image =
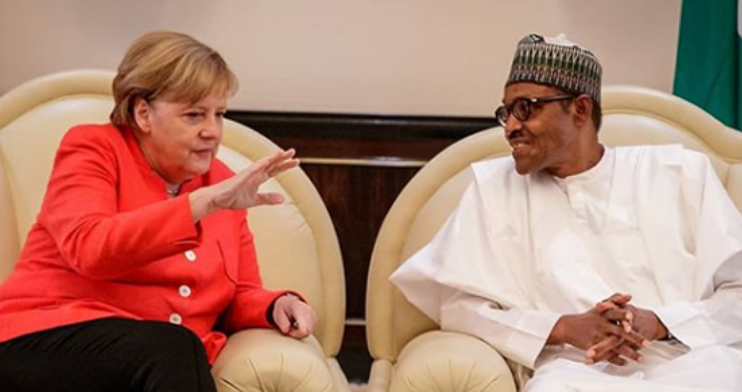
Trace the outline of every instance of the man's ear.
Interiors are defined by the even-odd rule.
[[[584,94],[577,97],[573,100],[573,103],[575,119],[578,125],[581,125],[591,120],[593,105],[592,99]]]
[[[136,98],[134,106],[134,116],[137,126],[141,132],[146,134],[151,132],[151,119],[152,109],[150,105],[147,101],[142,98]]]

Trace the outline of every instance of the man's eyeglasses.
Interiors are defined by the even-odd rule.
[[[515,100],[509,105],[504,105],[497,108],[495,112],[495,117],[502,126],[505,127],[509,116],[511,113],[519,122],[524,122],[528,120],[532,113],[532,108],[534,105],[570,99],[574,99],[575,95],[565,94],[534,98],[519,98]]]

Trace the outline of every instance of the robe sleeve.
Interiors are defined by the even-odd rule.
[[[71,129],[63,139],[57,153],[38,221],[53,237],[63,257],[75,271],[91,279],[113,279],[158,259],[196,247],[200,240],[200,234],[193,222],[189,201],[186,195],[150,205],[132,211],[118,212],[117,176],[128,173],[120,173],[115,147],[108,137],[84,127]]]
[[[518,285],[519,277],[528,276],[511,268],[528,264],[527,260],[512,260],[500,250],[493,249],[492,230],[488,225],[488,220],[493,218],[485,213],[482,206],[480,190],[474,182],[465,193],[455,211],[430,243],[405,262],[390,278],[410,302],[439,324],[443,330],[453,331],[472,335],[486,342],[506,357],[532,369],[559,317],[556,313],[534,310],[523,287]]]
[[[560,316],[556,313],[545,311],[514,308],[504,309],[496,302],[457,291],[449,295],[441,310],[441,328],[444,330],[460,332],[478,337],[493,347],[504,356],[530,369],[534,369],[536,361]]]
[[[696,278],[699,301],[677,302],[653,309],[674,337],[691,348],[697,348],[714,345],[729,345],[742,343],[742,258],[742,217],[715,173],[707,156],[689,151],[683,158],[683,179],[681,191],[684,198],[688,225],[689,251],[694,252],[697,258]]]

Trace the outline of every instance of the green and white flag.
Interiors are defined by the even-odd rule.
[[[683,0],[682,4],[678,50],[674,86],[674,93],[706,110],[727,125],[736,129],[742,129],[742,43],[742,0]]]

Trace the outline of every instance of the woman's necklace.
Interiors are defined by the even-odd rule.
[[[175,197],[179,194],[180,188],[180,184],[176,184],[166,183],[166,190],[169,198],[171,198]]]

